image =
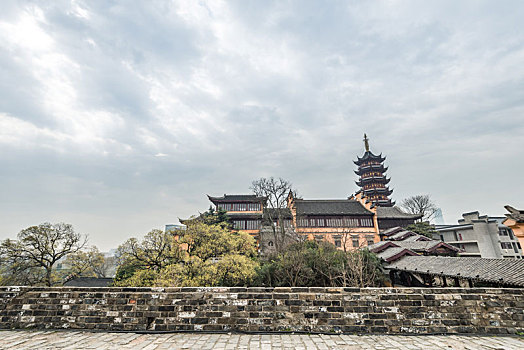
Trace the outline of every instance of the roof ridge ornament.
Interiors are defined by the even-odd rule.
[[[366,132],[364,135],[364,139],[363,139],[365,146],[366,152],[369,152],[369,139],[367,137]]]

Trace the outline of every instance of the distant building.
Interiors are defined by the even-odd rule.
[[[510,228],[502,224],[503,218],[497,218],[485,216],[480,216],[478,211],[462,214],[463,218],[459,220],[457,225],[436,225],[437,232],[434,236],[434,238],[455,246],[463,250],[460,254],[460,256],[490,258],[522,258],[522,250],[519,242]]]
[[[224,195],[220,197],[208,196],[209,200],[214,204],[217,210],[221,209],[226,211],[228,217],[236,230],[244,231],[254,236],[258,235],[262,226],[263,211],[267,201],[267,197],[258,197],[255,195]]]
[[[382,232],[383,240],[368,247],[371,252],[375,253],[383,260],[388,263],[395,261],[404,256],[411,255],[411,256],[422,255],[456,256],[460,249],[444,242],[427,237],[399,227],[395,227]]]
[[[362,157],[357,157],[357,160],[353,162],[359,167],[355,174],[359,175],[359,180],[355,183],[362,189],[360,190],[365,197],[369,199],[375,206],[392,207],[394,204],[389,197],[393,191],[388,188],[387,185],[391,180],[384,175],[388,167],[384,167],[383,163],[386,157],[382,157],[382,153],[378,156],[372,153],[369,148],[369,140],[364,133],[365,152]]]
[[[505,214],[506,218],[501,222],[506,226],[511,229],[520,242],[521,246],[524,245],[524,210],[519,210],[512,207],[506,204],[505,208],[509,213]]]
[[[165,232],[172,232],[178,230],[184,230],[186,229],[186,225],[180,224],[166,224],[165,227]]]
[[[438,208],[436,212],[435,213],[434,217],[432,221],[436,224],[444,225],[445,223],[441,208]]]
[[[346,199],[332,200],[308,200],[297,198],[296,199],[290,191],[288,198],[288,206],[291,211],[296,232],[310,239],[321,241],[325,240],[330,242],[341,249],[355,249],[363,246],[372,244],[379,241],[378,227],[374,212],[368,209],[360,202],[356,200]]]

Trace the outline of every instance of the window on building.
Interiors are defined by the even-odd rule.
[[[367,244],[368,246],[374,244],[374,238],[372,237],[367,237],[366,240],[367,240]]]
[[[359,242],[359,238],[357,237],[352,237],[352,246],[356,248],[358,248],[360,246]]]
[[[512,249],[512,246],[510,242],[500,242],[501,248],[504,249]]]
[[[268,246],[272,247],[274,245],[273,241],[269,241],[268,244]]]
[[[341,240],[339,239],[335,239],[334,243],[335,241],[335,246],[337,247],[341,247]]]

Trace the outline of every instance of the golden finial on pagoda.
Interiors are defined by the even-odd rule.
[[[366,134],[364,134],[364,139],[365,147],[366,151],[369,151],[369,139],[368,139]]]

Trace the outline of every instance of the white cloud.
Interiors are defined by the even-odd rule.
[[[475,186],[494,190],[503,176],[505,183],[519,183],[523,167],[517,161],[524,146],[524,66],[523,5],[519,2],[504,3],[439,1],[333,2],[322,4],[312,1],[289,2],[201,1],[158,1],[133,4],[65,0],[48,3],[9,4],[0,18],[0,89],[0,129],[1,159],[11,165],[0,186],[7,203],[30,193],[33,200],[27,207],[0,207],[18,217],[22,210],[36,211],[46,204],[51,215],[80,218],[103,217],[122,241],[130,234],[117,224],[136,214],[135,222],[153,227],[193,214],[209,205],[202,193],[245,192],[254,177],[275,175],[291,178],[305,197],[343,197],[355,190],[352,160],[362,151],[361,134],[368,132],[373,150],[387,154],[396,199],[420,192],[432,194],[451,222],[464,210],[477,209],[500,215],[503,204],[517,202],[524,194],[516,190],[496,200],[481,200]],[[48,206],[45,189],[60,188],[60,200]],[[479,181],[467,179],[473,168]],[[103,236],[99,227],[92,234]],[[148,205],[147,214],[138,207]],[[116,206],[120,210],[108,219]]]

